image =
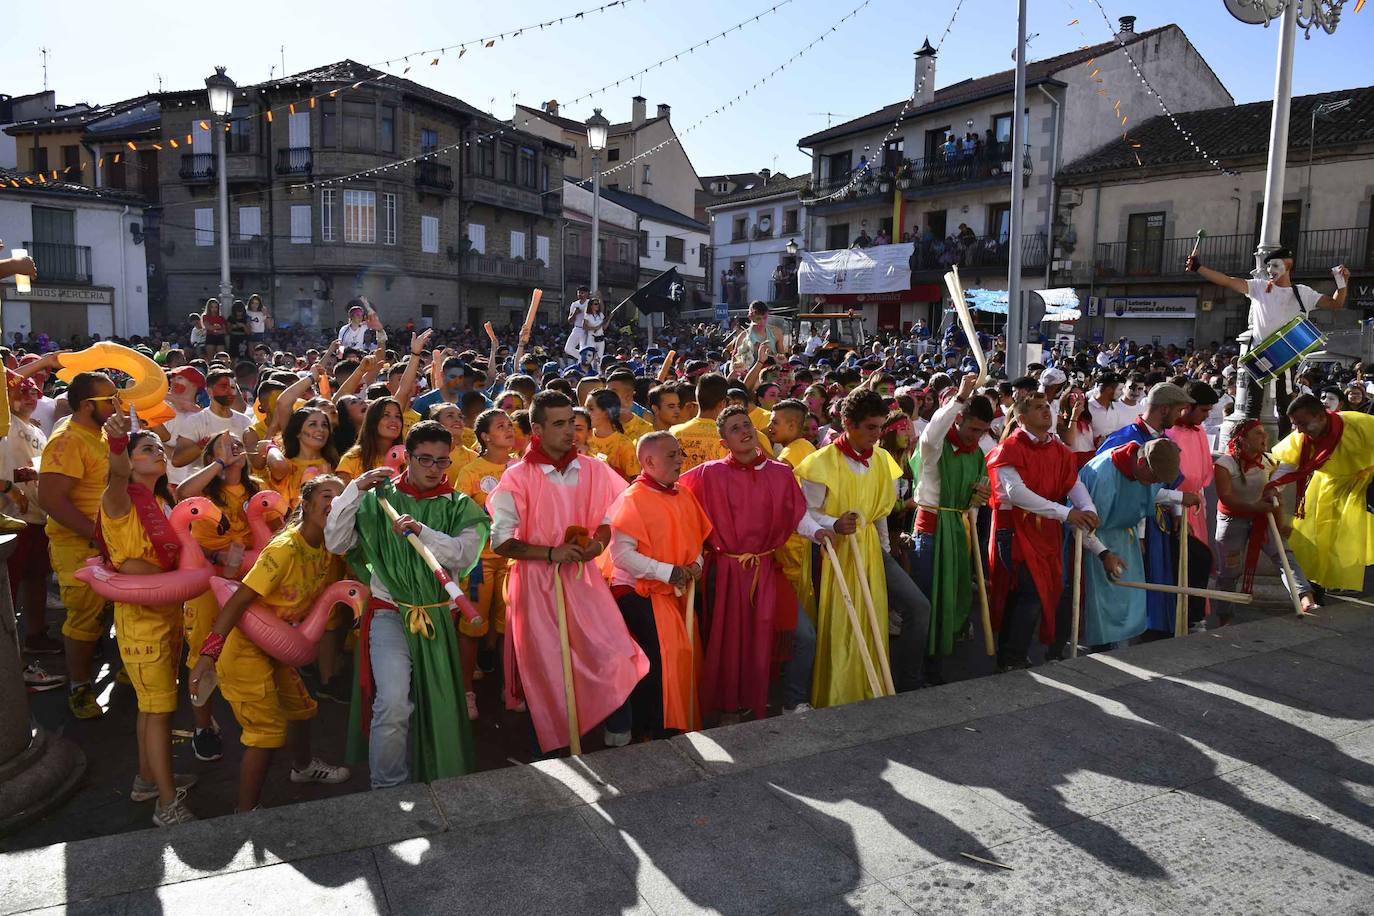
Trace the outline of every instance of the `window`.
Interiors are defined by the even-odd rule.
[[[794,208],[784,210],[783,215],[782,230],[783,234],[795,234],[799,232],[799,209]]]
[[[30,171],[35,173],[48,171],[49,167],[48,160],[48,152],[46,147],[30,148]]]
[[[826,167],[825,178],[833,182],[847,179],[852,169],[852,151],[846,151],[839,153],[831,154],[824,157],[824,162]]]
[[[647,186],[652,184],[651,175],[651,164],[643,164],[643,173],[642,184]]]
[[[382,244],[393,245],[397,243],[397,196],[393,193],[382,193],[382,200],[383,233]]]
[[[516,160],[514,147],[506,144],[502,144],[499,151],[500,165],[500,180],[513,184],[516,180]]]
[[[550,263],[550,240],[548,236],[540,235],[535,237],[535,257],[547,267]]]
[[[246,154],[252,152],[251,147],[252,134],[251,129],[252,116],[246,107],[236,107],[233,111],[227,143],[227,152],[233,154]]]
[[[122,189],[126,188],[125,167],[120,154],[116,153],[105,157],[102,174],[102,186],[113,189]]]
[[[618,259],[620,263],[628,264],[632,262],[631,251],[631,245],[627,242],[622,241],[618,243]]]
[[[641,256],[647,256],[649,251],[649,236],[647,230],[640,230],[639,235],[640,248]]]
[[[1012,131],[1012,116],[1010,112],[998,115],[993,118],[992,129],[994,141],[999,144],[1003,144],[1010,143]]]
[[[437,307],[433,304],[425,304],[421,306],[421,313],[420,326],[423,328],[429,328],[433,327],[437,312]]]
[[[550,173],[550,166],[546,163],[541,165],[540,191],[549,191]]]
[[[732,241],[739,241],[746,238],[747,230],[747,216],[742,215],[734,217],[733,222],[732,235],[731,237]]]
[[[489,141],[485,142],[477,141],[473,148],[475,151],[474,156],[476,163],[476,170],[478,175],[486,177],[495,177],[496,171],[495,159],[496,155],[496,143]]]
[[[730,193],[730,182],[727,180],[722,180],[715,183],[715,193],[719,195],[724,195]]]
[[[987,227],[983,235],[989,239],[1004,243],[1008,241],[1010,232],[1010,203],[998,203],[989,205]]]
[[[681,237],[667,236],[665,240],[665,249],[664,260],[676,263],[684,263],[684,241]]]
[[[395,128],[396,110],[394,106],[383,105],[378,108],[378,150],[382,152],[395,152]]]
[[[523,186],[530,188],[535,188],[537,183],[536,156],[534,149],[526,147],[521,147],[518,152],[519,183]]]
[[[894,173],[904,158],[904,137],[899,137],[887,141],[884,146],[883,152],[882,169]]]
[[[439,250],[439,217],[425,215],[420,218],[421,251],[425,253],[437,254]]]
[[[704,268],[708,267],[709,255],[709,246],[703,244],[698,246],[699,256],[699,261],[698,266]]]
[[[924,156],[929,159],[944,160],[945,156],[944,145],[947,137],[951,130],[951,126],[947,125],[926,131]]]
[[[834,250],[848,248],[850,244],[848,223],[827,225],[826,230],[826,250]]]
[[[64,145],[61,150],[62,155],[63,179],[69,181],[84,184],[79,145]]]
[[[431,128],[422,128],[420,131],[420,144],[421,152],[427,152],[436,149],[439,145],[438,132]]]
[[[336,241],[334,213],[336,198],[336,189],[321,189],[321,241],[326,242],[332,242]]]
[[[324,148],[336,148],[338,144],[337,115],[337,99],[327,98],[321,102],[321,143]]]
[[[56,208],[33,206],[31,212],[33,232],[32,239],[35,244],[59,246],[75,246],[75,217],[73,211]],[[65,274],[71,276],[70,270]]]
[[[344,226],[343,239],[345,243],[376,244],[376,192],[370,191],[344,190],[343,195],[343,220]]]
[[[524,257],[526,253],[526,237],[523,231],[512,230],[510,233],[510,249],[509,253],[511,258]]]
[[[198,208],[194,210],[195,244],[202,247],[206,247],[215,245],[214,224],[214,208]]]
[[[249,207],[239,207],[238,215],[240,240],[247,240],[259,237],[261,233],[261,212],[259,207],[255,206]]]
[[[576,232],[570,232],[567,238],[566,251],[570,252],[575,255],[581,255],[582,251],[580,234]]]
[[[345,149],[372,150],[375,146],[375,105],[370,102],[344,100],[343,107],[342,140]]]
[[[290,209],[291,244],[311,244],[312,238],[312,207],[308,204],[303,205],[292,205]]]
[[[1132,213],[1128,218],[1126,254],[1126,270],[1129,275],[1153,275],[1158,273],[1162,264],[1166,218],[1164,212]]]
[[[470,251],[480,254],[485,254],[486,245],[485,234],[485,228],[484,224],[469,223],[467,227],[467,235],[471,245]]]
[[[607,150],[607,162],[615,162],[620,160],[620,150],[617,148],[612,148]]]

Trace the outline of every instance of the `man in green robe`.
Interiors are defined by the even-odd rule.
[[[912,563],[913,579],[930,600],[931,617],[925,649],[928,660],[925,673],[928,681],[940,683],[939,660],[953,652],[954,644],[967,625],[975,588],[969,537],[971,521],[968,510],[985,504],[989,494],[985,457],[978,443],[988,430],[993,416],[992,404],[985,398],[974,394],[978,377],[971,373],[964,376],[958,389],[947,389],[953,396],[935,412],[920,437],[919,447],[912,460],[918,506]]]
[[[407,467],[395,481],[389,468],[374,469],[353,480],[334,502],[326,528],[326,545],[331,552],[342,554],[368,579],[373,596],[362,620],[348,743],[348,760],[358,762],[366,755],[373,789],[394,786],[412,778],[407,752],[413,749],[413,778],[426,782],[472,771],[474,757],[451,604],[443,586],[408,540],[413,537],[429,549],[455,582],[475,566],[490,529],[489,517],[474,501],[452,489],[447,476],[452,445],[451,433],[435,421],[423,421],[414,425],[406,437]],[[400,517],[391,523],[379,500],[385,499]]]

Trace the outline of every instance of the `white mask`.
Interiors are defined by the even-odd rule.
[[[1264,267],[1266,274],[1271,281],[1279,279],[1287,272],[1285,262],[1281,259],[1272,259],[1265,262]]]
[[[1338,410],[1340,404],[1340,400],[1338,396],[1329,392],[1328,394],[1323,395],[1322,400],[1327,409],[1333,411]]]

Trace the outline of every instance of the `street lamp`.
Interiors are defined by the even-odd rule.
[[[220,247],[220,269],[219,300],[222,314],[228,314],[232,300],[229,261],[229,229],[226,154],[226,127],[233,108],[233,95],[237,85],[225,73],[225,67],[216,66],[216,72],[205,80],[209,105],[215,120],[215,132],[217,136],[217,170],[218,176]]]
[[[588,145],[592,153],[593,173],[592,242],[590,284],[593,296],[599,296],[599,210],[600,188],[600,152],[605,149],[610,122],[601,114],[601,109],[596,107],[592,116],[586,120]]]
[[[785,247],[786,254],[789,256],[794,258],[798,255],[799,249],[795,239],[789,239]]]

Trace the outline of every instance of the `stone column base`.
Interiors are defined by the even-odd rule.
[[[66,801],[79,786],[85,775],[87,763],[84,753],[73,743],[39,728],[34,733],[30,745],[11,760],[0,765],[0,836],[6,836],[46,814]]]

